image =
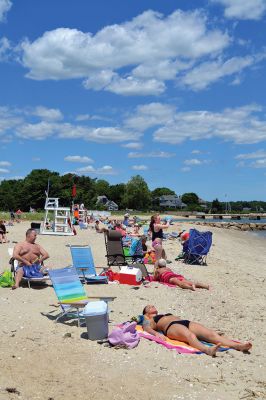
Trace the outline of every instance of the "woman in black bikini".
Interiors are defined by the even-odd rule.
[[[146,332],[165,340],[167,336],[170,339],[179,340],[187,343],[193,347],[211,356],[215,356],[217,351],[220,346],[226,346],[241,351],[248,351],[252,346],[251,342],[242,343],[236,342],[218,334],[214,331],[207,328],[200,324],[187,320],[183,320],[171,314],[159,314],[154,305],[147,305],[143,311],[144,319],[143,324],[143,328]],[[202,344],[200,340],[215,344],[214,346],[208,347]],[[158,331],[164,332],[162,334],[158,332]]]

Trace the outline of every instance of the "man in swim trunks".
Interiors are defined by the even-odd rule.
[[[49,254],[39,245],[35,243],[37,235],[36,231],[33,229],[28,229],[26,232],[26,240],[17,244],[14,249],[13,258],[19,262],[19,266],[16,272],[15,280],[15,284],[11,289],[17,289],[23,277],[23,276],[30,277],[42,277],[42,265],[43,261],[49,258]]]
[[[234,341],[224,336],[221,336],[214,331],[209,329],[198,323],[187,320],[182,320],[178,317],[171,314],[159,314],[154,305],[147,305],[143,311],[144,320],[142,324],[143,326],[143,330],[164,340],[167,338],[182,341],[187,343],[191,346],[210,356],[214,356],[220,346],[226,346],[239,351],[248,351],[253,345],[249,342],[243,343]],[[201,340],[215,345],[211,347],[209,347],[203,344]]]
[[[204,284],[197,282],[193,282],[185,279],[185,277],[181,275],[174,273],[170,268],[166,267],[166,260],[162,258],[155,263],[154,275],[154,279],[162,283],[174,285],[178,286],[183,289],[188,289],[194,291],[197,289],[195,288],[201,288],[209,290],[209,285]]]

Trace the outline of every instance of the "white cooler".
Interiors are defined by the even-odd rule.
[[[88,303],[85,307],[83,313],[87,327],[88,339],[93,340],[98,340],[103,339],[108,337],[108,316],[107,303],[103,301],[94,301]]]

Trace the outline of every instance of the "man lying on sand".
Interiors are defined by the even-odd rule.
[[[42,265],[43,261],[49,258],[49,254],[39,245],[35,243],[37,235],[36,231],[33,229],[28,229],[26,232],[26,240],[23,242],[17,244],[14,249],[13,256],[14,259],[18,260],[19,266],[16,272],[15,280],[15,284],[11,289],[17,289],[23,277],[24,276],[28,278],[33,277],[31,278],[42,277],[42,271],[43,267]]]
[[[250,342],[243,343],[237,342],[220,335],[214,331],[209,329],[198,323],[187,320],[182,320],[178,317],[171,314],[159,314],[154,305],[148,305],[143,309],[144,320],[142,324],[143,326],[143,330],[164,340],[168,337],[170,339],[177,340],[185,342],[204,353],[211,356],[215,356],[216,353],[220,346],[226,346],[239,351],[247,351],[251,349],[252,345]],[[215,344],[213,347],[209,347],[200,342],[201,339],[206,342]],[[164,332],[162,334],[158,332],[158,331]]]
[[[162,258],[155,263],[154,274],[154,279],[159,282],[168,284],[175,285],[183,289],[188,289],[194,291],[197,289],[195,288],[200,288],[209,290],[209,285],[200,283],[198,282],[194,282],[186,280],[184,276],[174,273],[170,268],[166,267],[166,260]]]

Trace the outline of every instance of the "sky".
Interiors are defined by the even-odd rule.
[[[111,184],[126,182],[133,176],[139,174],[144,178],[151,190],[157,187],[168,187],[179,195],[188,192],[196,192],[201,198],[210,201],[217,197],[220,201],[253,200],[266,200],[266,0],[144,0],[140,1],[124,0],[25,0],[0,0],[0,180],[24,178],[33,169],[45,168],[64,174],[69,172],[106,180]]]

